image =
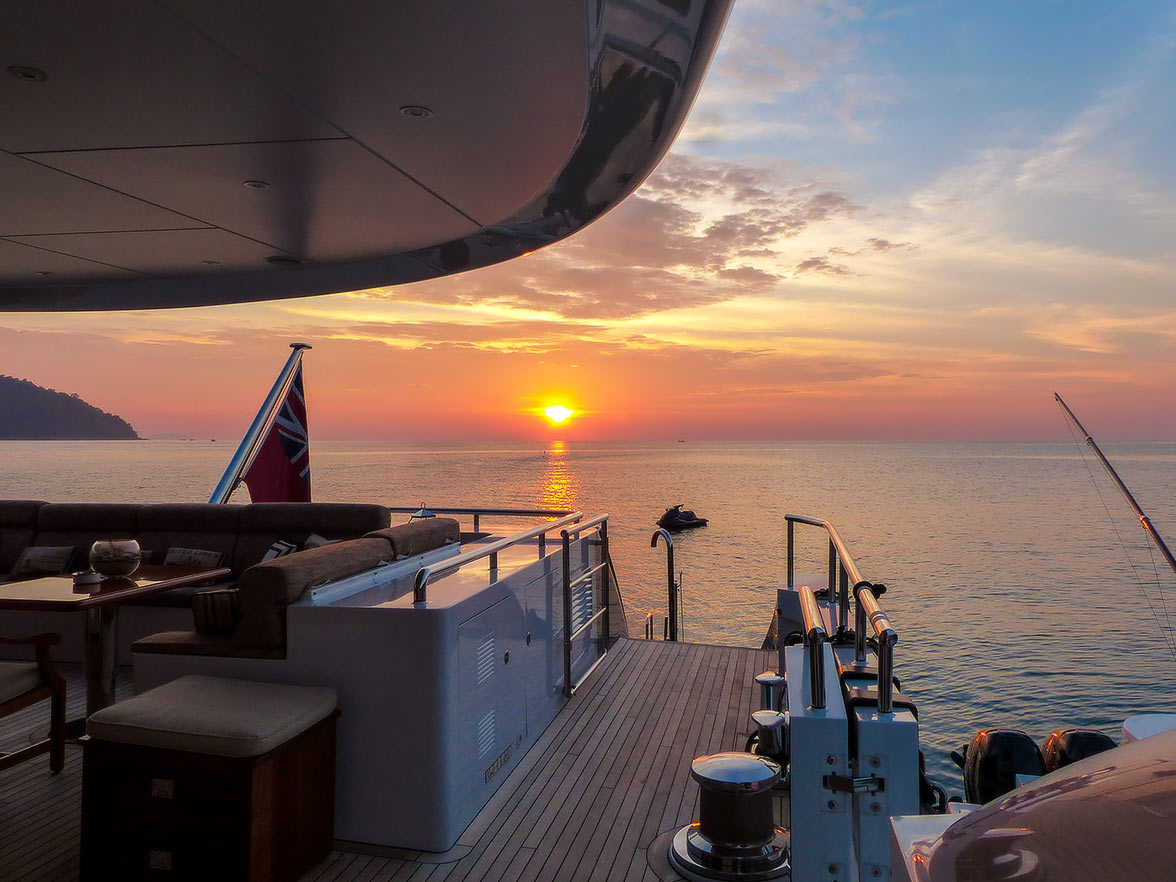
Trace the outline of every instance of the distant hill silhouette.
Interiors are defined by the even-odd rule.
[[[121,418],[90,405],[75,394],[68,394],[41,387],[26,380],[0,375],[0,440],[136,440],[140,438],[131,425]]]

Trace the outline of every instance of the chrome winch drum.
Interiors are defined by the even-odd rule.
[[[788,832],[774,824],[772,808],[772,788],[781,779],[781,767],[769,758],[746,753],[729,752],[696,758],[692,763],[691,774],[700,787],[700,807],[699,820],[679,830],[669,847],[669,860],[674,869],[693,882],[709,882],[713,880],[772,880],[790,877]]]

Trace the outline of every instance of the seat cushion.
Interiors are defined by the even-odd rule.
[[[389,542],[396,558],[412,557],[448,544],[460,542],[460,527],[457,520],[450,518],[435,517],[412,521],[368,533],[364,538],[382,538]]]
[[[193,675],[188,675],[106,708],[88,717],[87,732],[92,738],[147,747],[229,757],[252,757],[271,752],[332,713],[337,703],[334,688],[287,685]]]
[[[0,662],[0,703],[2,703],[36,689],[42,685],[42,679],[37,663],[33,662]]]
[[[134,643],[132,649],[133,653],[179,655],[190,655],[237,658],[282,659],[286,657],[285,650],[234,646],[229,635],[217,634],[204,634],[194,631],[169,631],[156,633],[140,639]]]

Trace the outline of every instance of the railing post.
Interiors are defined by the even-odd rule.
[[[539,553],[539,557],[541,558],[545,555],[546,551],[546,533],[544,533],[539,535],[538,539]]]
[[[869,588],[869,582],[859,582],[853,586],[855,605],[855,664],[862,664],[866,662],[867,637],[866,633],[867,623],[865,608],[861,600],[860,594],[861,590]]]
[[[828,604],[830,611],[830,625],[834,627],[834,619],[832,614],[837,602],[837,583],[836,579],[837,573],[838,556],[836,546],[830,536],[828,547],[828,573],[827,577],[828,595]]]
[[[476,533],[480,532],[479,528],[480,524],[480,517],[479,513],[474,513],[473,518],[473,532]]]
[[[602,591],[604,608],[603,623],[605,652],[609,649],[611,636],[610,623],[611,592],[610,585],[610,554],[606,520],[600,524],[601,547],[602,579]]]
[[[786,518],[787,554],[787,587],[792,588],[794,580],[794,523],[790,518]]]
[[[823,644],[827,637],[820,611],[814,594],[809,587],[800,588],[802,614],[805,630],[805,645],[808,651],[811,708],[822,709],[826,707],[825,696],[823,654]]]
[[[839,568],[838,634],[843,634],[848,627],[849,601],[848,573],[842,561]]]
[[[571,569],[570,542],[568,530],[561,530],[562,544],[563,583],[564,657],[564,668],[565,682],[564,689],[565,697],[570,698],[572,694],[571,663],[572,605],[570,569]]]

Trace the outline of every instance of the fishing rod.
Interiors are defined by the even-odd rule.
[[[1065,414],[1070,419],[1085,438],[1086,442],[1105,468],[1137,516],[1144,530],[1149,536],[1172,571],[1176,574],[1176,559],[1148,517],[1092,437],[1058,393],[1054,392],[1055,398]]]

